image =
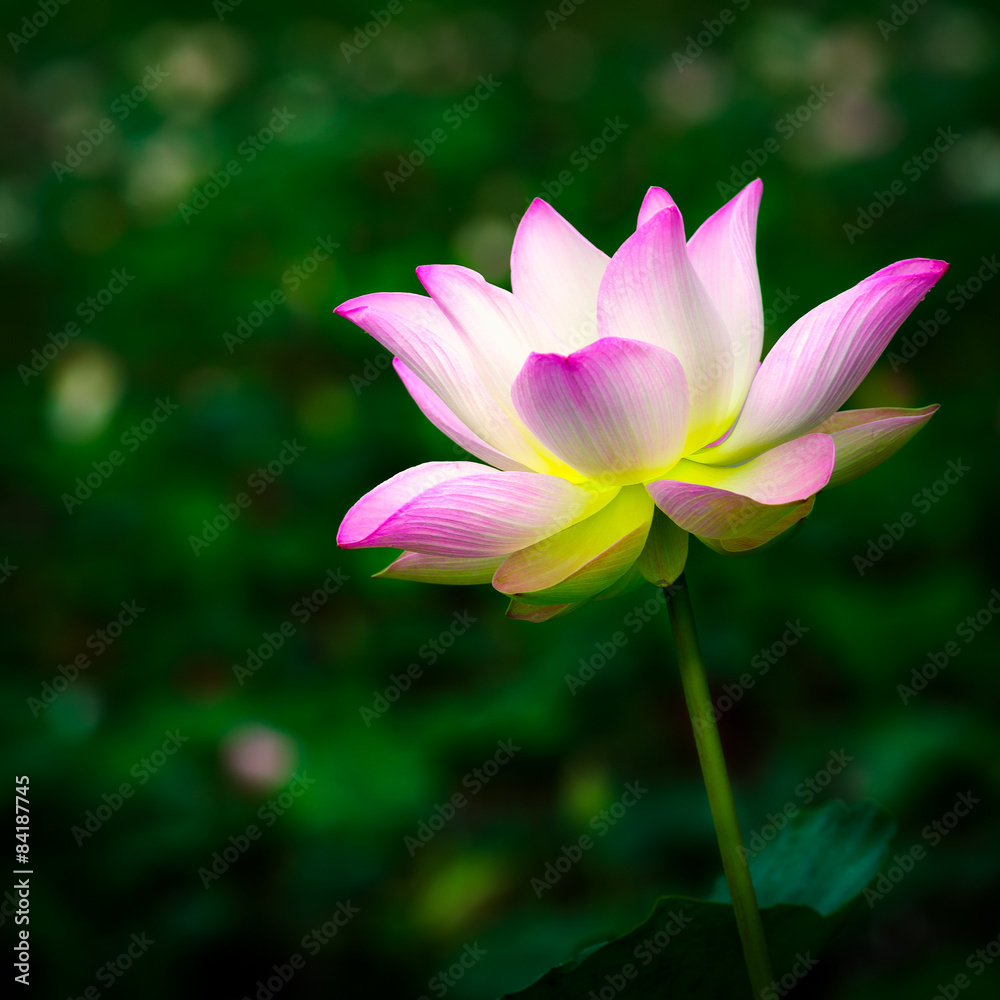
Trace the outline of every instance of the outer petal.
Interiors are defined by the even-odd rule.
[[[417,582],[462,585],[489,583],[504,557],[498,556],[479,558],[463,558],[451,556],[430,555],[413,552],[405,552],[374,577],[404,580]]]
[[[547,472],[548,464],[532,447],[512,421],[509,412],[500,406],[484,384],[460,336],[440,309],[426,296],[404,293],[374,293],[349,300],[337,307],[336,312],[361,327],[401,360],[455,416],[458,421],[500,453],[508,456],[519,466]]]
[[[719,468],[682,460],[673,471],[670,478],[648,484],[647,488],[660,509],[683,529],[707,538],[727,539],[760,534],[825,486],[831,474],[835,458],[835,448],[832,438],[824,434],[809,434],[780,446],[740,466]]]
[[[719,364],[734,368],[729,412],[735,417],[745,399],[760,360],[763,336],[763,311],[755,249],[757,216],[762,192],[762,181],[756,179],[702,224],[687,244],[689,258],[725,323],[730,336],[729,351],[718,359]]]
[[[702,282],[688,259],[680,213],[674,208],[669,208],[653,216],[626,241],[612,259],[602,282],[598,304],[598,321],[602,336],[641,340],[661,347],[679,358],[686,376],[691,404],[686,453],[718,439],[731,425],[730,404],[733,368],[725,365],[714,378],[730,339],[723,320],[713,306]]]
[[[451,322],[465,346],[481,379],[498,406],[547,463],[544,471],[572,478],[572,471],[546,451],[524,427],[514,408],[510,394],[513,381],[532,351],[559,351],[562,346],[544,320],[527,305],[505,290],[489,284],[476,271],[456,265],[425,265],[417,268],[417,275],[434,300]]]
[[[639,573],[648,581],[657,586],[666,586],[674,582],[684,570],[688,553],[690,535],[667,517],[658,507],[654,513],[652,525],[645,545],[636,565]]]
[[[642,226],[660,212],[674,207],[680,215],[679,208],[672,197],[665,189],[658,187],[650,187],[647,191],[639,211],[637,228]]]
[[[720,446],[698,453],[696,461],[730,465],[805,433],[833,414],[859,385],[904,319],[948,267],[941,261],[914,259],[891,265],[809,312],[784,334],[764,360],[752,384],[742,414],[732,434]]]
[[[742,556],[752,554],[779,542],[782,538],[795,533],[791,530],[799,526],[812,510],[816,499],[814,495],[804,502],[791,508],[782,517],[766,526],[757,530],[752,534],[738,536],[734,538],[718,539],[700,537],[699,540],[719,554],[730,556]]]
[[[688,396],[683,369],[678,359],[662,348],[638,341],[605,338],[567,357],[556,354],[532,354],[514,383],[512,397],[520,417],[533,434],[565,462],[602,487],[646,481],[671,468],[683,454],[687,427]]]
[[[592,516],[536,544],[514,553],[498,569],[493,581],[496,589],[540,604],[576,602],[590,598],[607,589],[630,569],[641,551],[648,533],[654,507],[641,485],[623,488],[611,503]]]
[[[539,623],[567,614],[581,606],[584,602],[546,605],[547,606],[528,603],[517,598],[512,598],[505,613],[507,617],[517,620],[522,620]]]
[[[511,293],[490,284],[474,270],[456,265],[424,265],[417,268],[418,277],[433,299],[452,323],[467,348],[483,380],[502,406],[509,405],[510,386],[531,351],[557,351],[562,345],[539,314]]]
[[[604,601],[620,596],[646,585],[647,582],[634,563],[629,570],[609,587],[593,597],[594,601]]]
[[[441,431],[471,454],[497,468],[506,471],[534,471],[528,467],[516,461],[486,442],[458,418],[429,387],[416,376],[403,362],[397,358],[393,360],[395,369],[412,397],[426,417]],[[497,413],[497,419],[507,420]],[[488,434],[490,429],[484,428]]]
[[[830,434],[836,447],[836,462],[827,488],[846,483],[873,469],[890,457],[924,426],[939,407],[935,404],[921,409],[879,408],[840,411],[815,428],[817,432]]]
[[[597,339],[597,299],[601,280],[610,258],[587,240],[546,202],[536,198],[520,221],[514,240],[511,257],[511,278],[513,295],[536,311],[566,347],[579,348]]]
[[[432,462],[406,470],[379,486],[358,501],[345,517],[337,536],[340,547],[391,546],[426,554],[475,558],[503,555],[533,544],[596,512],[613,498],[612,492],[593,493],[557,477],[532,473],[500,472],[468,462]]]

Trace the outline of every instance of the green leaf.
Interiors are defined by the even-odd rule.
[[[834,801],[814,810],[800,810],[772,842],[750,858],[749,863],[759,907],[764,908],[783,903],[810,906],[824,916],[832,914],[860,894],[878,871],[895,830],[893,819],[874,802],[861,802],[851,807],[840,801]],[[710,899],[729,903],[730,897],[724,877],[720,877]],[[753,837],[746,844],[753,846]]]
[[[824,944],[881,865],[896,827],[890,817],[873,802],[849,806],[835,801],[816,810],[800,810],[777,836],[749,861],[762,911],[762,918],[775,976],[808,974]],[[627,986],[631,1000],[661,1000],[665,996],[717,1000],[730,1000],[751,995],[734,916],[724,882],[711,901],[671,895],[658,899],[650,916],[637,927],[617,939],[588,948],[568,963],[555,967],[526,988],[504,996],[524,1000],[578,1000]]]

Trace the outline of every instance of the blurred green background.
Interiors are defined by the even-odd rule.
[[[770,344],[801,313],[896,259],[927,255],[952,264],[851,401],[853,406],[943,404],[940,413],[895,459],[864,479],[821,496],[802,533],[759,558],[726,560],[695,544],[687,569],[713,680],[720,687],[753,670],[757,681],[720,722],[746,831],[760,830],[839,749],[853,758],[815,800],[877,798],[899,817],[898,852],[924,843],[928,857],[838,938],[796,996],[930,998],[1000,931],[997,622],[985,611],[970,642],[955,632],[1000,586],[995,543],[998,337],[995,269],[1000,201],[1000,28],[993,3],[731,3],[732,21],[713,34],[723,3],[394,3],[369,3],[52,2],[53,15],[29,0],[3,4],[7,43],[0,78],[4,175],[0,187],[3,301],[3,447],[4,773],[31,777],[34,978],[38,996],[249,997],[297,952],[306,963],[279,995],[496,996],[643,916],[661,892],[707,893],[720,867],[666,627],[653,587],[541,626],[509,620],[491,588],[444,588],[370,579],[392,553],[337,550],[338,521],[360,494],[411,464],[455,457],[456,448],[418,413],[378,345],[330,311],[344,299],[373,290],[416,290],[415,265],[459,261],[504,285],[515,222],[533,196],[543,196],[606,252],[626,239],[647,186],[665,185],[680,203],[690,231],[759,169],[765,188],[757,242]],[[650,791],[541,899],[530,885],[629,783]],[[896,687],[951,640],[961,653],[906,705]],[[967,791],[982,801],[932,848],[921,832]],[[629,641],[574,694],[565,679],[622,631]],[[807,629],[763,675],[751,659],[781,640],[791,621]],[[399,184],[390,174],[440,127],[447,138]],[[498,740],[520,747],[477,792],[467,775],[495,757]],[[458,792],[465,801],[427,844],[408,843]],[[908,513],[911,524],[866,567],[854,561]],[[376,717],[376,696],[413,663],[410,687]],[[897,182],[905,190],[865,229],[859,213]],[[148,940],[121,979],[106,966],[144,934]],[[483,78],[500,83],[473,112],[454,112]],[[966,994],[991,995],[993,966]],[[467,956],[455,985],[433,978]],[[948,462],[969,468],[946,487]]]

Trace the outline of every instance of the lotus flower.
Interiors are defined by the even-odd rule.
[[[337,536],[341,547],[387,546],[405,550],[378,576],[450,584],[486,583],[512,598],[508,615],[541,622],[592,599],[606,599],[647,581],[666,586],[682,572],[692,534],[720,553],[741,553],[768,543],[809,514],[818,490],[847,482],[881,463],[907,441],[938,408],[840,410],[912,310],[948,267],[941,260],[909,259],[890,265],[813,309],[792,325],[760,363],[764,321],[755,252],[755,228],[762,186],[756,179],[686,238],[681,213],[665,189],[650,188],[640,209],[637,229],[609,259],[540,198],[533,202],[521,221],[512,244],[510,293],[461,265],[424,265],[416,272],[428,295],[385,292],[354,297],[334,310],[366,331],[395,355],[394,368],[429,421],[479,461],[428,462],[403,471],[366,494],[346,515]]]

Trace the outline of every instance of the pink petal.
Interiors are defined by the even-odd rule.
[[[344,548],[388,546],[426,554],[475,558],[503,555],[532,544],[596,512],[614,497],[610,492],[598,495],[558,477],[531,473],[497,471],[468,462],[432,462],[403,471],[362,497],[346,515],[338,533],[338,544]]]
[[[688,394],[680,361],[664,349],[638,341],[605,338],[570,355],[532,354],[514,383],[512,396],[519,415],[538,439],[565,462],[603,488],[644,481],[670,469],[682,455],[687,431]]]
[[[641,205],[638,217],[637,228],[642,226],[660,212],[672,208],[676,209],[680,216],[680,211],[674,200],[665,189],[658,187],[650,187],[647,192]]]
[[[597,298],[601,280],[610,258],[587,240],[547,203],[536,198],[520,221],[514,240],[511,257],[511,281],[514,296],[535,310],[567,348],[579,348],[597,339]]]
[[[456,265],[424,265],[417,268],[418,278],[456,329],[487,386],[502,406],[509,402],[510,387],[531,351],[559,351],[560,343],[541,316],[511,293],[488,283],[476,271]]]
[[[501,454],[509,456],[517,466],[546,472],[548,466],[514,425],[508,412],[499,405],[482,380],[463,341],[448,319],[429,297],[407,293],[375,293],[350,299],[334,311],[361,327],[401,360],[405,365],[469,430]]]
[[[697,456],[699,461],[729,465],[805,433],[833,414],[855,390],[904,320],[948,267],[941,261],[916,259],[899,262],[882,270],[806,314],[783,335],[764,360],[752,384],[743,411],[733,433],[721,445]]]
[[[545,459],[544,472],[572,477],[572,472],[541,446],[524,427],[514,408],[510,393],[513,382],[530,353],[537,350],[560,350],[562,346],[544,320],[529,306],[519,300],[511,293],[488,283],[475,271],[456,265],[425,265],[417,268],[417,275],[434,300],[456,329],[469,354],[482,382],[498,407],[510,418],[512,424]],[[522,456],[512,454],[504,448],[505,452],[524,464]]]
[[[726,325],[730,336],[730,344],[720,362],[732,366],[734,371],[730,404],[731,413],[738,412],[744,401],[758,366],[763,340],[763,312],[755,248],[757,218],[763,185],[758,178],[750,184],[703,223],[687,244],[689,258]]]
[[[890,457],[926,424],[939,407],[932,405],[921,409],[879,408],[839,411],[816,428],[817,432],[829,434],[836,445],[836,462],[827,488],[846,483],[873,469]]]
[[[593,515],[535,544],[513,553],[498,569],[493,580],[494,587],[504,593],[526,597],[537,603],[566,603],[588,599],[607,589],[631,567],[642,550],[655,508],[641,485],[623,488],[613,500]]]
[[[719,365],[730,340],[725,324],[714,307],[703,284],[688,258],[681,219],[677,208],[669,208],[653,216],[626,241],[612,259],[602,282],[598,303],[598,324],[603,336],[639,340],[659,346],[679,358],[685,373],[691,402],[686,453],[719,438],[731,424],[730,402],[733,378],[733,366]]]
[[[401,508],[425,492],[442,483],[485,474],[494,471],[476,463],[456,462],[430,462],[405,470],[371,490],[354,505],[345,516],[338,531],[337,542],[340,547],[363,547],[374,543],[366,541]]]
[[[506,471],[535,471],[514,460],[484,441],[456,416],[398,357],[394,362],[395,369],[412,397],[426,417],[441,431],[472,455],[497,468]]]
[[[471,360],[457,333],[443,313],[429,297],[410,293],[380,292],[358,296],[339,305],[334,312],[361,327],[427,381],[445,378],[459,366],[466,372],[472,370]]]
[[[832,438],[824,434],[809,434],[770,450],[740,466],[714,467],[683,459],[672,471],[670,478],[646,485],[657,506],[684,530],[709,538],[730,538],[759,534],[826,485],[833,469],[836,449]]]
[[[812,496],[801,504],[790,506],[785,514],[766,525],[756,527],[755,533],[720,539],[700,537],[699,540],[719,554],[730,556],[738,556],[749,555],[779,541],[779,537],[806,518],[813,509],[816,497]]]
[[[404,580],[417,582],[456,585],[468,585],[489,583],[504,557],[496,556],[481,558],[463,558],[451,556],[431,555],[414,552],[405,552],[374,577]]]

